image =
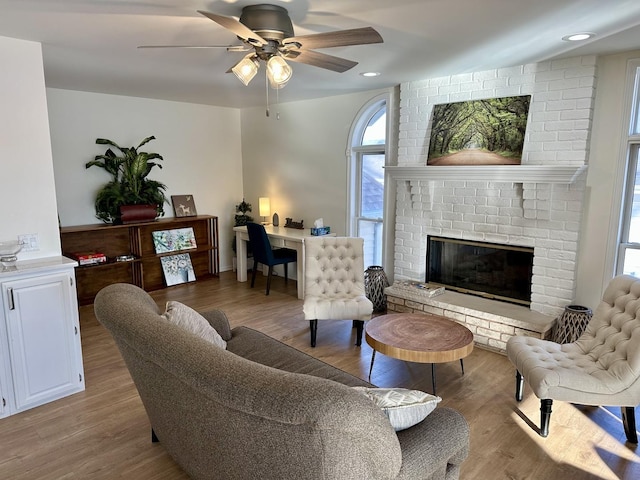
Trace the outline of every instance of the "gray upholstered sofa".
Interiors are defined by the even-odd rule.
[[[349,387],[370,385],[361,380],[250,328],[238,327],[231,330],[225,315],[218,310],[202,314],[227,342],[227,349],[218,347],[163,319],[153,299],[141,289],[129,284],[116,284],[104,288],[96,297],[94,307],[98,319],[112,334],[122,354],[142,399],[155,436],[184,470],[194,479],[337,479],[458,479],[460,465],[468,454],[469,432],[467,423],[459,412],[439,406],[424,421],[413,427],[396,433],[383,413],[365,396]]]

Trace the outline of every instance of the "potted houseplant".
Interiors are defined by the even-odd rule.
[[[236,205],[236,213],[234,217],[235,222],[234,227],[242,226],[246,226],[248,222],[253,222],[254,218],[247,213],[252,211],[252,205],[243,198],[242,202]],[[232,239],[233,261],[233,271],[236,271],[237,265],[237,250],[236,237],[235,233]],[[250,257],[252,255],[251,246],[249,242],[247,242],[247,257]]]
[[[139,148],[155,138],[151,136],[146,138],[137,147],[121,147],[111,140],[100,138],[96,139],[96,144],[107,145],[118,150],[118,155],[109,147],[103,155],[96,155],[94,160],[86,163],[86,169],[95,166],[102,168],[112,176],[111,180],[99,190],[95,201],[96,217],[106,223],[125,223],[137,221],[150,221],[164,214],[165,193],[166,185],[147,177],[154,167],[163,168],[160,164],[152,160],[164,160],[160,154],[138,151]]]

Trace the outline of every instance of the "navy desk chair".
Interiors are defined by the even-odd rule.
[[[297,254],[296,250],[285,248],[272,248],[265,229],[263,225],[255,223],[247,223],[247,229],[254,260],[251,283],[251,288],[254,287],[258,263],[268,266],[268,275],[265,295],[269,295],[273,266],[283,264],[284,266],[284,274],[285,282],[288,282],[288,263],[297,262]]]

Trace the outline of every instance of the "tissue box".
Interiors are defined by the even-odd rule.
[[[330,233],[330,227],[328,226],[323,227],[316,228],[314,227],[311,228],[311,235],[314,236],[319,236],[326,235]]]

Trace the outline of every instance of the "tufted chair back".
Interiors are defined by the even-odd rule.
[[[333,297],[361,295],[365,295],[364,280],[364,265],[363,238],[341,237],[318,237],[305,239],[305,295],[317,297]]]
[[[359,323],[353,324],[358,328],[356,344],[360,346],[364,321],[370,319],[373,308],[372,302],[365,296],[364,277],[364,242],[363,238],[345,237],[332,237],[325,236],[305,238],[305,293],[303,309],[305,319],[310,321],[311,335],[311,345],[315,346],[317,320],[340,320],[349,319]]]
[[[603,297],[585,331],[575,343],[580,350],[591,357],[598,367],[607,371],[621,382],[623,386],[628,386],[640,377],[640,282],[636,277],[621,275],[612,280],[605,291]]]

